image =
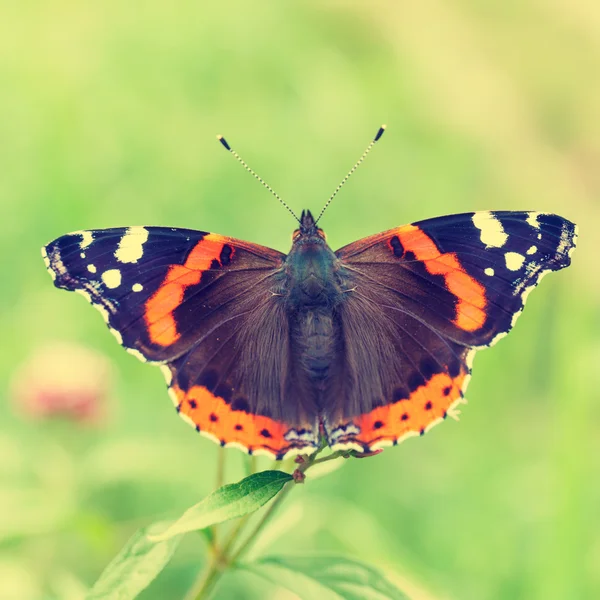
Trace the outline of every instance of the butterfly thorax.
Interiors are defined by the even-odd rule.
[[[286,259],[285,270],[285,286],[286,304],[292,311],[322,307],[333,307],[340,299],[342,294],[341,285],[338,274],[340,261],[327,244],[324,232],[316,226],[310,211],[303,211],[300,228],[294,232],[292,249]]]
[[[295,244],[286,261],[286,304],[293,310],[315,307],[330,307],[339,301],[341,293],[341,286],[337,276],[339,261],[329,247],[323,241],[311,243]]]

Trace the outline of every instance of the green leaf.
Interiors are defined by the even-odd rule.
[[[377,569],[352,559],[333,557],[272,557],[238,566],[291,591],[304,600],[409,600],[407,596],[390,583]]]
[[[162,541],[193,530],[197,530],[254,512],[266,503],[280,491],[286,483],[292,480],[292,475],[276,470],[268,470],[247,477],[236,483],[223,486],[189,509],[162,534],[150,536],[152,541]]]
[[[151,542],[148,536],[164,528],[165,523],[161,522],[140,530],[133,535],[119,553],[106,568],[88,594],[85,600],[98,600],[102,599],[121,600],[129,600],[134,598],[149,585],[168,563],[180,541],[181,536],[175,537],[157,543]]]

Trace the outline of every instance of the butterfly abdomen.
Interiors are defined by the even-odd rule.
[[[326,308],[311,309],[297,313],[293,319],[292,334],[292,345],[305,376],[314,384],[318,386],[326,381],[335,363],[338,343],[331,311]]]

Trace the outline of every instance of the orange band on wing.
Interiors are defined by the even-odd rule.
[[[241,410],[234,411],[222,398],[216,396],[203,386],[194,386],[186,393],[174,385],[171,389],[178,401],[180,414],[193,422],[201,433],[224,445],[238,445],[251,453],[264,452],[280,459],[291,451],[309,453],[316,449],[316,441],[303,440],[286,424],[261,415],[254,415]],[[305,434],[310,432],[306,429]]]
[[[428,272],[433,275],[442,275],[445,279],[446,285],[449,291],[458,298],[454,323],[463,330],[470,331],[475,331],[481,328],[485,322],[486,316],[484,309],[486,305],[485,288],[476,280],[464,271],[455,253],[441,254],[432,239],[418,227],[413,225],[401,226],[397,231],[397,235],[405,251],[410,251],[415,255],[416,259],[423,262]]]
[[[183,301],[185,289],[189,286],[198,284],[204,271],[210,269],[212,262],[220,257],[225,241],[223,237],[213,234],[208,234],[197,243],[188,256],[186,262],[182,265],[173,265],[169,270],[161,286],[145,304],[145,319],[148,329],[148,334],[151,341],[156,344],[164,347],[172,344],[178,340],[180,336],[178,332],[173,312]]]
[[[409,398],[376,408],[372,411],[359,416],[350,421],[358,429],[358,433],[350,433],[335,440],[332,447],[357,444],[364,450],[374,449],[387,443],[395,443],[411,435],[419,435],[446,417],[447,412],[461,399],[461,392],[467,376],[464,372],[453,378],[446,373],[439,373],[410,394]],[[335,426],[331,429],[335,432]]]

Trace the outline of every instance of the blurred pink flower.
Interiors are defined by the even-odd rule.
[[[18,367],[13,376],[11,387],[11,398],[16,411],[31,418],[62,418],[76,422],[96,425],[105,421],[108,410],[108,398],[112,383],[112,368],[108,359],[99,353],[79,344],[66,342],[55,342],[39,347]]]

